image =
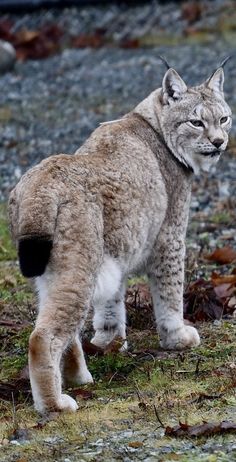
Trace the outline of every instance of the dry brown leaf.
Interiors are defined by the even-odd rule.
[[[224,246],[226,247],[219,248],[217,249],[212,253],[204,256],[205,259],[209,261],[213,261],[220,264],[226,264],[231,263],[236,260],[236,250],[229,246]]]
[[[12,396],[14,396],[14,400],[16,403],[21,400],[22,400],[22,397],[27,398],[29,397],[31,392],[30,389],[30,385],[29,380],[19,379],[17,380],[6,383],[7,382],[0,382],[0,399],[4,399],[3,400],[12,402]]]
[[[236,285],[236,274],[233,274],[221,275],[215,272],[213,272],[211,276],[211,279],[214,286],[222,285],[223,284]]]
[[[186,20],[187,20],[189,24],[193,24],[194,23],[200,19],[202,14],[203,6],[200,2],[196,1],[193,1],[189,2],[185,2],[183,3],[181,8],[182,10],[182,17]]]
[[[234,296],[231,298],[230,299],[228,303],[228,306],[231,307],[235,307],[236,305],[236,296]]]
[[[119,45],[121,48],[130,49],[134,49],[139,47],[140,45],[140,41],[136,38],[132,39],[127,39],[120,41]]]
[[[39,31],[33,30],[29,30],[25,28],[23,29],[22,29],[18,32],[16,42],[15,40],[15,45],[19,45],[26,44],[34,40],[39,37],[40,33]]]
[[[125,341],[122,337],[118,336],[117,336],[108,344],[104,350],[104,354],[113,353],[118,353],[122,347]]]
[[[84,48],[88,47],[95,48],[99,48],[104,45],[104,38],[101,34],[97,33],[95,33],[90,35],[82,34],[78,36],[71,39],[71,45],[76,48]]]
[[[234,291],[235,289],[231,284],[223,283],[225,284],[216,285],[218,286],[214,287],[214,290],[216,294],[219,298],[225,298],[229,297]]]
[[[143,446],[143,443],[139,441],[131,441],[133,442],[129,442],[128,445],[129,447],[134,448],[139,448]]]
[[[77,398],[77,397],[81,399],[86,400],[92,399],[96,396],[95,395],[92,391],[81,388],[75,388],[71,391],[71,396],[72,394],[73,398]]]
[[[92,356],[98,355],[102,355],[104,354],[103,350],[99,347],[93,344],[86,339],[83,339],[82,343],[83,349],[83,350],[87,355]]]
[[[222,301],[217,295],[214,290],[212,283],[203,279],[199,279],[188,286],[184,294],[184,317],[194,322],[199,321],[204,321],[216,319],[221,319],[224,311],[224,306]]]
[[[228,421],[223,421],[221,422],[205,422],[202,424],[194,425],[192,426],[185,423],[179,422],[179,425],[173,427],[167,426],[165,430],[165,436],[187,437],[211,436],[217,434],[222,434],[227,432],[236,433],[236,423]]]

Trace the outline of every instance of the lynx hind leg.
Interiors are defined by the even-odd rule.
[[[47,411],[76,411],[78,407],[76,401],[66,394],[62,394],[62,386],[61,365],[63,361],[63,354],[67,350],[69,345],[73,344],[73,357],[76,356],[77,370],[75,370],[75,376],[79,381],[92,380],[90,373],[87,369],[81,345],[79,340],[75,340],[78,330],[84,319],[89,302],[88,288],[82,289],[78,283],[78,272],[71,273],[66,271],[60,276],[55,274],[51,275],[46,274],[40,277],[37,284],[39,291],[39,313],[34,331],[31,335],[29,343],[29,368],[32,391],[35,407],[39,412],[43,413]]]
[[[78,335],[71,343],[68,347],[64,354],[62,361],[63,377],[66,385],[71,385],[84,384],[89,383],[93,383],[93,378],[87,367],[81,343]]]
[[[76,411],[78,407],[76,401],[66,394],[62,394],[62,389],[60,365],[62,354],[67,345],[68,341],[69,333],[62,332],[58,335],[58,327],[53,323],[53,319],[45,314],[44,319],[39,319],[29,341],[29,367],[30,379],[35,408],[41,413],[49,411]]]
[[[115,260],[109,257],[106,257],[100,269],[98,277],[93,301],[94,311],[93,325],[95,332],[95,334],[91,342],[100,348],[104,348],[117,336],[126,339],[126,316],[124,300],[125,290],[126,286],[124,282],[121,282],[121,272],[119,267]],[[127,349],[127,343],[126,340],[120,350]]]

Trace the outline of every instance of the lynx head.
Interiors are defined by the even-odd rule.
[[[228,140],[228,133],[231,127],[231,111],[224,99],[223,88],[224,76],[223,67],[219,67],[211,76],[208,80],[199,86],[188,88],[185,83],[176,71],[169,67],[164,77],[162,85],[161,100],[162,108],[160,122],[163,136],[168,146],[175,156],[186,166],[192,168],[195,173],[198,173],[201,169],[206,171],[219,160],[221,154],[226,148]]]

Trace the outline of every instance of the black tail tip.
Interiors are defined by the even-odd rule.
[[[30,278],[38,276],[41,276],[44,272],[48,263],[53,243],[51,239],[47,236],[31,236],[19,239],[18,253],[21,271],[24,276]]]

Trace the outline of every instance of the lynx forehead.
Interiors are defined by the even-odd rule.
[[[90,305],[94,308],[93,325],[95,332],[92,342],[103,348],[117,336],[123,337],[126,349],[126,317],[124,299],[127,278],[130,273],[145,272],[149,278],[160,343],[163,348],[178,349],[197,346],[200,340],[197,330],[191,326],[185,326],[183,318],[183,296],[185,241],[193,173],[206,170],[217,161],[226,147],[231,123],[231,113],[223,94],[223,68],[218,68],[208,80],[198,87],[189,88],[174,69],[168,69],[164,77],[162,87],[156,90],[128,114],[116,121],[104,124],[96,129],[80,149],[72,156],[63,154],[52,156],[27,172],[12,191],[9,202],[9,214],[12,234],[17,246],[21,270],[26,277],[35,278],[38,294],[38,317],[29,344],[29,367],[31,384],[35,407],[41,412],[52,410],[76,411],[78,405],[72,398],[62,393],[62,383],[84,383],[93,381],[87,368],[80,340],[80,332]]]

